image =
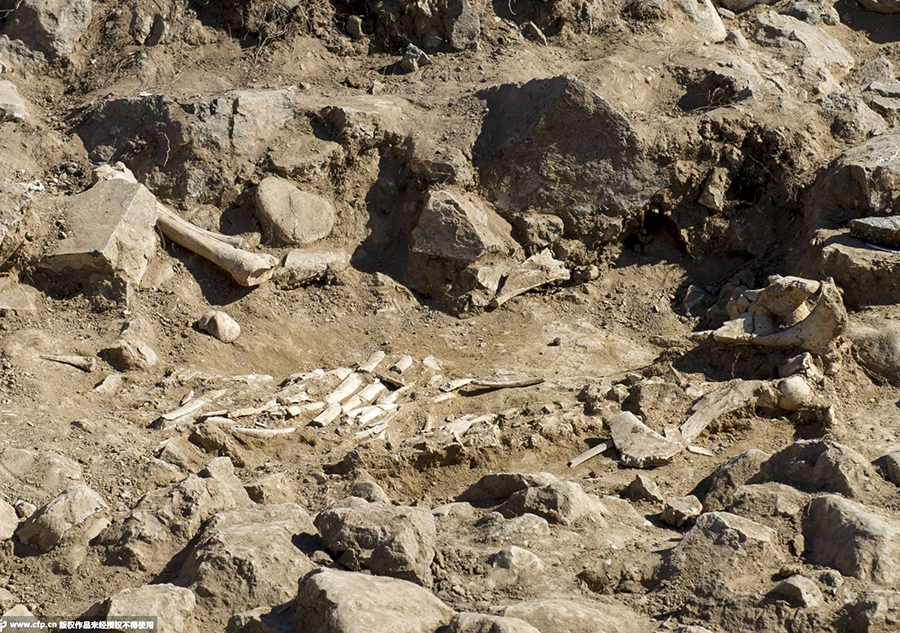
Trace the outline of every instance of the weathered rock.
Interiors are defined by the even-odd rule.
[[[265,235],[269,242],[275,245],[299,246],[315,242],[326,237],[331,233],[335,220],[335,210],[331,203],[318,195],[302,191],[290,182],[280,177],[270,176],[261,181],[256,190],[255,198],[256,212]]]
[[[735,13],[739,13],[758,5],[768,5],[773,4],[773,0],[724,0],[718,5]]]
[[[291,503],[296,500],[296,494],[290,481],[285,473],[273,473],[259,478],[246,485],[245,488],[251,500],[260,504],[270,504]]]
[[[561,261],[555,260],[547,249],[530,257],[509,272],[496,296],[490,302],[491,307],[499,307],[511,299],[533,289],[558,282],[569,280],[571,274]]]
[[[641,500],[657,504],[665,502],[665,497],[657,484],[650,478],[642,474],[638,474],[635,478],[623,491],[623,495],[633,500]]]
[[[704,576],[723,580],[748,574],[772,572],[780,567],[785,557],[778,547],[777,535],[774,530],[739,516],[725,512],[707,512],[697,518],[694,526],[669,554],[660,571],[662,578],[680,577],[693,578]]]
[[[829,440],[801,440],[790,445],[775,454],[761,465],[758,473],[748,483],[760,483],[770,481],[780,482],[810,493],[823,492],[836,492],[851,498],[859,498],[875,492],[881,479],[867,459],[849,447]]]
[[[371,633],[432,633],[439,627],[449,623],[454,612],[428,591],[415,584],[397,579],[372,576],[354,572],[347,572],[330,569],[318,569],[301,580],[296,602],[298,629],[308,633],[349,633],[357,631]]]
[[[378,503],[390,505],[391,501],[383,489],[375,481],[358,481],[351,485],[349,492],[352,496],[364,499],[371,503]]]
[[[692,495],[687,496],[668,499],[660,516],[661,521],[676,528],[680,528],[701,514],[703,507],[698,498]]]
[[[294,544],[294,539],[312,537],[317,533],[310,517],[303,508],[295,504],[278,504],[230,510],[216,515],[200,531],[189,551],[179,577],[179,585],[190,587],[207,609],[227,608],[231,612],[241,611],[262,605],[279,605],[293,599],[298,581],[316,566]]]
[[[518,473],[488,473],[459,496],[457,500],[461,502],[477,503],[488,501],[498,501],[507,499],[515,493],[533,487],[543,487],[557,481],[556,477],[549,473],[524,474]]]
[[[854,219],[849,222],[850,232],[852,236],[870,243],[891,248],[900,247],[900,216],[891,216],[887,217],[874,217]]]
[[[877,590],[864,592],[846,607],[846,621],[841,623],[846,625],[848,631],[864,633],[890,633],[900,621],[900,592],[892,590]]]
[[[193,616],[195,605],[195,596],[191,590],[168,584],[154,584],[123,590],[96,604],[80,617],[86,620],[103,620],[140,615],[157,617],[156,631],[160,633],[196,633],[197,624]]]
[[[4,31],[9,37],[22,40],[30,47],[53,56],[64,57],[71,55],[77,42],[90,25],[92,13],[92,0],[24,0],[16,4],[15,9],[8,18]]]
[[[0,181],[0,267],[4,266],[19,250],[25,242],[26,238],[39,224],[39,218],[30,204],[30,193],[27,187],[14,183]]]
[[[154,350],[146,343],[137,339],[118,340],[112,347],[104,349],[102,353],[111,365],[120,371],[140,370],[145,371],[155,366],[159,360]]]
[[[42,452],[13,448],[0,449],[0,480],[8,483],[25,500],[43,504],[51,498],[70,486],[83,483],[81,466],[74,460],[54,452]]]
[[[842,90],[835,90],[816,102],[822,116],[828,125],[833,136],[846,141],[858,142],[877,135],[883,134],[889,127],[882,116],[869,107],[862,98]]]
[[[556,481],[542,487],[531,487],[513,494],[497,511],[508,518],[519,516],[529,513],[544,518],[550,522],[569,525],[578,520],[584,518],[603,523],[604,507],[600,499],[594,495],[589,495],[576,483],[565,481]]]
[[[773,518],[785,518],[799,520],[803,509],[808,501],[809,495],[783,484],[774,483],[748,484],[740,486],[735,490],[727,509],[731,513],[770,525]]]
[[[197,324],[198,328],[225,343],[230,343],[237,339],[241,332],[240,325],[230,316],[224,312],[217,310],[210,310],[201,317]]]
[[[495,553],[488,561],[494,566],[515,572],[516,574],[541,571],[545,566],[539,557],[533,553],[520,547],[514,546],[508,546]]]
[[[37,310],[41,299],[41,293],[30,286],[18,282],[14,275],[4,275],[0,277],[0,312],[6,312],[19,314],[26,313],[32,313]]]
[[[14,507],[5,501],[0,500],[0,542],[11,539],[19,524],[19,518]]]
[[[756,17],[758,28],[756,35],[757,41],[765,45],[798,51],[801,56],[810,57],[824,64],[844,68],[853,67],[854,59],[840,43],[823,30],[792,17],[767,10]]]
[[[324,248],[309,248],[307,249],[296,249],[289,252],[285,257],[279,279],[280,284],[289,289],[313,283],[346,269],[349,265],[350,257],[348,253]]]
[[[807,507],[803,527],[804,534],[809,552],[807,560],[812,564],[832,567],[845,575],[868,580],[879,584],[895,586],[900,579],[900,524],[860,504],[835,495],[826,495],[812,500]]]
[[[792,412],[812,406],[815,402],[812,390],[804,377],[800,375],[795,375],[779,382],[777,386],[778,390],[781,394],[778,401],[778,407],[783,410]]]
[[[420,67],[426,66],[431,64],[431,58],[421,49],[413,44],[409,44],[404,51],[403,55],[398,63],[399,70],[408,73],[416,72]]]
[[[327,548],[341,559],[342,564],[353,570],[369,569],[374,574],[397,577],[430,587],[432,581],[431,564],[435,554],[436,527],[432,514],[424,508],[363,503],[349,507],[337,507],[322,512],[315,518],[315,524]]]
[[[583,82],[569,74],[546,79],[535,79],[524,84],[506,84],[478,93],[486,101],[489,110],[473,150],[473,161],[480,174],[480,184],[498,208],[512,216],[535,212],[557,215],[563,219],[567,234],[584,237],[596,245],[612,242],[625,232],[625,222],[650,199],[650,192],[662,187],[653,181],[659,177],[646,158],[645,144],[625,116]]]
[[[45,258],[45,263],[53,272],[74,276],[82,286],[102,285],[110,285],[113,293],[121,295],[139,286],[150,258],[155,251],[156,241],[157,202],[155,197],[143,185],[130,183],[119,179],[98,182],[88,191],[72,197],[68,204],[67,230],[69,236],[59,243],[54,253]]]
[[[23,543],[34,547],[43,554],[53,548],[69,530],[81,524],[91,516],[105,510],[107,507],[101,496],[85,485],[79,484],[68,488],[28,518],[16,533],[17,538]]]
[[[0,122],[9,121],[24,121],[28,116],[28,110],[25,101],[19,94],[16,86],[9,81],[5,80],[0,80]]]
[[[683,445],[679,442],[663,437],[645,425],[633,414],[629,412],[622,412],[609,419],[609,426],[613,443],[619,452],[622,463],[627,466],[642,468],[659,465],[669,462],[672,458],[683,450]]]
[[[900,3],[895,0],[857,0],[859,3],[865,10],[877,13],[888,14],[900,13]]]
[[[793,606],[801,608],[816,608],[823,602],[823,596],[821,590],[815,582],[801,575],[793,575],[779,583],[775,588],[775,593],[786,598]]]
[[[507,618],[516,618],[524,621],[544,633],[572,633],[583,631],[602,631],[606,633],[645,633],[651,629],[649,621],[645,617],[626,607],[612,600],[604,602],[595,602],[589,605],[566,599],[548,598],[522,602],[493,609],[497,614]]]
[[[887,476],[890,481],[899,486],[900,486],[900,452],[896,452],[890,454],[885,457],[885,467]]]
[[[447,633],[541,633],[538,629],[520,619],[471,613],[461,612],[455,615],[449,625]]]
[[[430,0],[412,5],[402,3],[398,0],[385,0],[376,4],[376,37],[386,37],[397,45],[405,46],[408,42],[412,41],[429,51],[445,50],[460,51],[474,47],[480,38],[481,28],[477,5],[470,0]]]
[[[202,524],[214,515],[223,511],[248,506],[251,502],[239,479],[235,476],[232,463],[226,456],[211,460],[204,470],[173,485],[150,492],[143,496],[129,515],[122,523],[114,525],[104,536],[104,542],[108,545],[110,561],[134,569],[158,572],[180,548],[196,535]]]

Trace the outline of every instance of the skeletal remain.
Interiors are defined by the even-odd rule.
[[[92,372],[96,368],[97,363],[95,358],[76,355],[41,355],[40,358],[53,362],[69,365],[77,368],[88,373]]]
[[[383,393],[376,401],[375,403],[379,405],[387,405],[396,403],[400,398],[411,392],[414,386],[413,384],[409,385],[406,385],[392,392]]]
[[[530,257],[513,270],[506,278],[501,289],[491,302],[491,307],[496,308],[513,298],[538,287],[560,281],[567,281],[570,277],[570,271],[564,267],[563,263],[553,258],[549,250],[545,250]]]
[[[334,421],[342,413],[342,406],[338,403],[334,403],[329,406],[320,413],[312,420],[311,425],[320,427],[324,427]]]
[[[619,453],[623,465],[641,468],[663,464],[669,461],[683,449],[682,443],[675,440],[663,437],[645,425],[633,414],[629,412],[622,412],[609,418],[609,426],[613,442]]]
[[[240,238],[230,238],[204,230],[183,219],[157,200],[158,219],[157,226],[166,237],[183,247],[214,263],[228,272],[237,283],[244,286],[256,286],[271,278],[278,264],[278,260],[270,255],[254,253],[238,248],[241,244]],[[103,165],[94,171],[95,178],[99,180],[122,179],[132,183],[138,183],[134,175],[122,162],[113,166]]]
[[[711,451],[702,447],[694,445],[687,445],[687,451],[692,453],[710,457],[714,456],[714,453]]]
[[[355,438],[359,440],[365,439],[369,437],[377,435],[382,432],[386,430],[388,426],[388,422],[382,422],[382,423],[361,431],[355,434]]]
[[[404,355],[390,367],[390,371],[394,372],[401,375],[412,366],[413,362],[413,358],[408,355]]]
[[[235,434],[242,435],[259,439],[269,439],[288,435],[297,431],[297,427],[289,427],[281,429],[265,429],[246,427],[236,427],[231,431]]]
[[[173,421],[187,416],[197,412],[208,403],[205,399],[200,398],[188,402],[174,410],[160,416],[161,419],[167,421]]]
[[[771,392],[771,385],[766,381],[755,381],[733,380],[706,395],[693,405],[692,409],[693,413],[680,428],[681,438],[684,443],[689,444],[695,439],[716,419],[724,415],[740,410],[749,406],[755,406],[763,395]]]
[[[333,404],[342,402],[351,396],[358,390],[362,383],[360,375],[356,373],[352,373],[344,379],[342,383],[333,391],[325,397],[325,402],[329,404]]]
[[[386,355],[384,351],[379,350],[371,354],[366,361],[358,366],[358,372],[371,373],[375,371],[375,370],[385,357]]]
[[[437,404],[457,397],[457,393],[444,393],[435,397],[432,401],[433,403]]]
[[[247,417],[271,411],[278,407],[277,401],[273,399],[257,407],[246,407],[234,410],[230,412],[230,418],[236,418]]]
[[[595,446],[579,455],[568,462],[569,468],[574,468],[594,457],[601,454],[613,446],[613,442],[608,440],[601,442]]]
[[[440,387],[441,391],[447,392],[451,392],[459,389],[471,383],[476,379],[473,378],[463,378],[450,381],[446,383]]]
[[[289,417],[296,417],[304,413],[320,411],[326,407],[326,403],[322,402],[312,402],[300,405],[291,405],[286,410]]]
[[[542,378],[531,378],[528,379],[505,381],[472,380],[470,384],[474,387],[481,389],[493,390],[509,388],[519,388],[532,386],[540,384],[546,381]]]

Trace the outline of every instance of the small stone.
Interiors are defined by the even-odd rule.
[[[531,552],[515,545],[511,545],[504,548],[495,553],[488,561],[495,567],[511,570],[517,574],[524,572],[543,570],[544,564],[538,556]]]
[[[379,503],[387,505],[391,505],[390,499],[380,485],[372,481],[359,481],[350,486],[349,492],[352,496],[362,498],[371,503]]]
[[[121,371],[141,370],[145,371],[150,369],[158,363],[158,356],[151,347],[141,340],[118,340],[112,347],[105,349],[102,353],[112,366]]]
[[[197,323],[198,328],[223,342],[228,343],[232,342],[237,339],[241,332],[240,326],[234,319],[224,312],[216,310],[211,310],[205,314]]]
[[[542,30],[536,25],[530,21],[523,27],[523,33],[526,38],[539,44],[545,46],[548,44],[548,40]]]
[[[15,85],[5,79],[0,82],[0,122],[7,121],[23,121],[27,118],[28,113],[25,101],[19,94]]]
[[[0,500],[0,540],[7,540],[11,539],[17,528],[19,523],[19,518],[14,507],[5,501]]]
[[[682,497],[674,498],[668,500],[663,511],[660,516],[661,521],[674,527],[680,528],[702,513],[702,505],[697,497],[690,495]]]
[[[652,503],[663,503],[665,498],[660,489],[653,479],[643,474],[638,474],[635,478],[623,491],[623,496],[630,499],[648,501]]]
[[[800,375],[793,375],[783,380],[778,383],[778,389],[781,395],[778,401],[779,408],[790,412],[799,410],[811,406],[813,399],[813,393],[808,383],[804,377]]]
[[[431,60],[427,54],[415,45],[410,44],[405,51],[403,56],[399,62],[399,69],[407,73],[416,72],[419,68],[430,64]]]
[[[283,473],[275,473],[266,475],[245,486],[245,488],[251,500],[260,504],[267,504],[288,503],[296,501],[296,495],[292,490],[290,482],[287,476]]]
[[[37,506],[29,502],[22,500],[18,500],[14,505],[15,510],[17,514],[20,519],[26,519],[32,515],[33,513],[37,511]]]
[[[899,486],[900,486],[900,452],[896,452],[886,456],[885,461],[885,466],[887,477],[890,481]]]
[[[345,27],[345,29],[350,36],[354,39],[359,40],[364,38],[362,19],[360,16],[353,15],[348,18]]]
[[[258,186],[255,193],[256,213],[267,240],[274,245],[301,246],[315,242],[328,236],[332,231],[336,217],[333,205],[320,196],[300,190],[288,180],[275,176],[269,176],[262,180]]]
[[[780,582],[776,587],[774,591],[778,594],[785,597],[793,606],[803,608],[815,608],[821,604],[823,596],[821,591],[815,582],[801,575],[794,575]]]

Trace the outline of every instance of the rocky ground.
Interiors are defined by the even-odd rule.
[[[0,0],[0,613],[51,622],[155,615],[160,632],[450,633],[885,632],[900,631],[900,156],[899,5],[896,0],[609,0]]]

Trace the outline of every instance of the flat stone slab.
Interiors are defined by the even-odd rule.
[[[663,437],[642,423],[636,416],[629,412],[622,412],[612,417],[609,421],[609,425],[614,445],[619,450],[622,463],[626,465],[640,468],[659,465],[669,462],[673,457],[682,451],[683,446],[680,442]]]
[[[890,216],[886,217],[873,217],[851,220],[849,224],[850,232],[852,236],[873,244],[893,248],[900,248],[900,216]]]

